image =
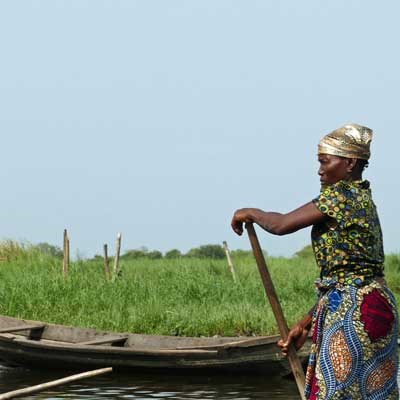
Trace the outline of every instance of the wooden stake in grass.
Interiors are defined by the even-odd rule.
[[[108,248],[107,244],[104,244],[104,268],[106,279],[110,280],[111,278],[111,274],[109,262],[108,253]]]
[[[0,394],[0,400],[12,399],[15,398],[33,394],[61,385],[82,379],[88,378],[111,372],[112,372],[112,367],[108,368],[104,368],[73,375],[68,377],[37,385],[21,389]]]
[[[234,266],[231,258],[229,249],[226,241],[223,241],[223,245],[227,259],[230,271],[233,277],[233,279],[236,283],[236,275]]]
[[[67,277],[69,269],[69,257],[70,259],[69,252],[69,241],[67,231],[67,229],[64,229],[63,244],[63,273],[64,277]]]
[[[118,274],[119,270],[119,261],[121,245],[121,233],[118,233],[117,237],[116,246],[116,252],[114,262],[114,270],[113,272],[115,278]]]
[[[68,235],[67,236],[67,246],[66,251],[67,249],[66,255],[67,253],[66,262],[66,269],[67,275],[69,274],[70,266],[70,241]]]

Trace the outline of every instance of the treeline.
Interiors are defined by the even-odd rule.
[[[188,251],[189,252],[183,253],[177,249],[173,249],[163,253],[157,250],[149,250],[145,247],[126,251],[120,258],[122,260],[131,260],[143,258],[150,259],[168,259],[189,258],[212,259],[224,259],[226,256],[223,246],[218,244],[208,244],[193,248]],[[311,245],[307,245],[302,249],[294,254],[295,257],[304,258],[313,258],[314,256]],[[253,254],[251,250],[245,250],[239,249],[230,251],[231,256],[235,258],[253,257]],[[101,258],[101,255],[96,255],[95,258]]]
[[[185,253],[177,249],[173,249],[165,252],[164,253],[158,250],[150,250],[144,246],[137,249],[131,249],[124,252],[119,258],[126,261],[140,259],[151,259],[149,260],[166,259],[195,258],[202,259],[223,259],[226,257],[224,247],[218,244],[205,244],[191,249]],[[54,258],[63,259],[63,252],[61,248],[45,242],[37,244],[26,244],[11,240],[0,241],[0,260],[8,260],[18,258],[32,254],[40,254]],[[231,256],[236,259],[240,258],[253,257],[252,250],[243,250],[239,249],[230,251]],[[301,258],[313,258],[313,252],[311,246],[307,245],[293,256]],[[96,260],[103,259],[103,255],[96,255],[90,260]]]
[[[121,255],[120,259],[126,261],[140,259],[170,259],[189,258],[212,259],[222,259],[226,257],[224,249],[222,245],[214,244],[208,244],[193,248],[188,251],[189,252],[184,253],[177,249],[170,250],[163,253],[158,250],[150,250],[145,247],[140,247],[142,248],[128,250],[123,254]],[[231,251],[232,256],[241,257],[251,255],[251,251],[241,250],[235,250]],[[94,259],[103,258],[99,255],[96,255]]]
[[[134,260],[143,258],[146,259],[171,259],[188,258],[221,259],[225,258],[225,251],[222,245],[214,244],[201,245],[203,246],[190,249],[188,252],[184,253],[177,249],[173,249],[163,253],[158,250],[150,250],[145,247],[141,247],[137,249],[131,249],[124,252],[120,257],[121,260]],[[22,243],[11,240],[0,241],[0,259],[13,259],[35,253],[44,255],[59,259],[63,259],[63,250],[59,247],[45,242],[37,244]],[[252,254],[250,251],[240,250],[235,250],[230,253],[239,256],[246,256]],[[92,260],[102,259],[103,255],[95,255]]]

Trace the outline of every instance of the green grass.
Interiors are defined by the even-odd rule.
[[[23,318],[77,326],[91,327],[108,330],[153,334],[192,336],[207,336],[264,335],[277,333],[276,323],[265,295],[255,262],[252,257],[240,257],[234,261],[239,282],[234,283],[225,260],[194,259],[186,258],[172,260],[162,259],[156,260],[140,259],[121,262],[122,275],[112,283],[105,279],[101,260],[72,262],[69,276],[65,279],[61,272],[61,260],[41,253],[36,249],[28,246],[6,261],[0,262],[0,314]],[[268,263],[274,283],[289,325],[304,315],[315,301],[314,281],[318,274],[314,261],[308,257],[269,258]],[[400,297],[400,255],[389,255],[387,259],[386,268],[388,282],[398,298]]]

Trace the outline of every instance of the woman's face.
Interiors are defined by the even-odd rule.
[[[349,159],[337,156],[324,154],[319,154],[318,159],[320,166],[318,172],[320,178],[321,184],[325,185],[329,184],[333,184],[341,180],[349,178]]]

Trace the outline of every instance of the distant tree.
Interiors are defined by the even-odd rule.
[[[253,254],[251,250],[246,250],[238,249],[236,250],[231,250],[231,253],[232,257],[239,258],[243,258],[251,256],[253,256]]]
[[[41,243],[40,243],[34,246],[37,249],[41,252],[45,254],[49,255],[56,258],[61,258],[63,257],[63,253],[62,249],[57,246],[55,246],[45,242]]]
[[[220,245],[215,245],[210,244],[206,245],[203,245],[198,248],[192,248],[186,255],[187,257],[206,258],[219,259],[223,259],[225,256],[225,252],[222,246]]]
[[[120,258],[122,260],[130,260],[142,258],[155,259],[159,259],[163,257],[162,253],[157,250],[149,251],[146,247],[142,247],[138,249],[134,249],[126,251]]]
[[[163,256],[161,252],[157,250],[153,250],[153,251],[148,252],[146,255],[147,258],[155,260],[153,259],[159,259],[163,258]]]
[[[165,254],[165,258],[168,259],[174,259],[182,257],[182,253],[177,249],[173,249],[171,250],[166,252]]]
[[[127,260],[134,259],[143,258],[147,257],[148,253],[147,249],[143,250],[144,249],[132,249],[134,250],[129,250],[124,253],[120,258],[122,260]]]

